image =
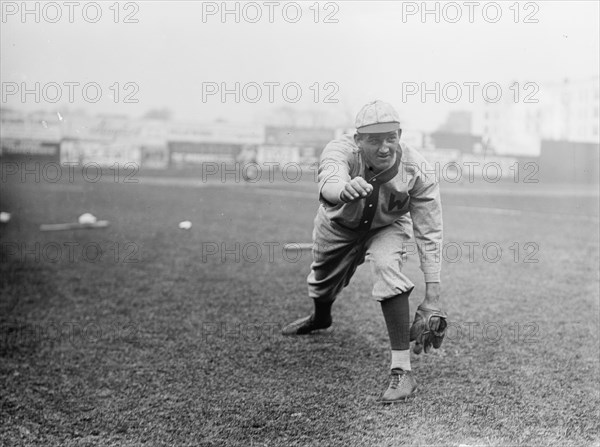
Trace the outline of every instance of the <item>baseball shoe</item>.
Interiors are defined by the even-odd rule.
[[[318,324],[315,323],[311,314],[309,316],[301,318],[285,326],[282,330],[282,335],[304,335],[312,333],[327,333],[332,331],[331,326],[332,322],[331,318],[323,324],[322,323]]]
[[[411,371],[405,371],[399,368],[393,369],[390,378],[390,383],[388,387],[378,400],[379,403],[385,404],[390,403],[405,402],[414,395],[417,389],[417,383]]]

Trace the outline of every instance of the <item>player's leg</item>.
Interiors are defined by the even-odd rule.
[[[414,286],[410,280],[402,273],[402,268],[406,245],[410,240],[410,235],[402,224],[397,223],[378,232],[367,242],[367,258],[370,262],[374,282],[373,297],[380,302],[390,342],[391,354],[391,378],[389,386],[380,398],[380,402],[396,402],[404,400],[416,392],[416,382],[411,372],[410,355],[410,323],[409,296]]]
[[[311,271],[307,279],[309,296],[313,301],[314,309],[312,314],[288,324],[281,332],[285,335],[304,335],[328,328],[332,325],[331,309],[336,297],[349,282],[357,267],[364,259],[364,243],[357,239],[356,235],[335,225],[331,226],[326,223],[321,223],[313,230],[313,261],[311,265]]]
[[[410,323],[409,300],[410,292],[406,292],[381,301],[381,306],[390,342],[391,352],[391,362],[390,369],[395,369],[399,368],[406,371],[411,371],[410,356]]]
[[[390,341],[391,357],[390,373],[391,375],[389,385],[380,398],[380,402],[385,403],[391,403],[403,401],[414,394],[417,388],[417,384],[412,372],[410,360],[410,332],[409,299],[410,291],[387,299],[381,302],[382,309]]]
[[[329,331],[332,325],[331,308],[334,300],[315,300],[313,313],[286,325],[282,330],[282,335],[305,335],[318,332]]]

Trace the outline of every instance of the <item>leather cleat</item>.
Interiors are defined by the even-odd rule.
[[[386,404],[405,402],[417,392],[417,383],[411,371],[405,371],[399,368],[396,369],[393,369],[390,378],[390,382],[388,387],[378,400],[379,403]]]
[[[301,318],[285,326],[282,330],[282,335],[290,336],[297,335],[302,335],[322,333],[330,333],[333,329],[331,326],[332,322],[330,317],[328,324],[324,325],[315,323],[311,314],[309,316]]]

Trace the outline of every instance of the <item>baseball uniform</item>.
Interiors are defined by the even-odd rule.
[[[308,279],[309,296],[316,299],[332,300],[349,282],[356,269],[365,259],[369,261],[374,282],[372,293],[373,298],[380,301],[411,290],[415,286],[402,272],[403,262],[409,249],[413,253],[415,243],[420,259],[426,282],[440,282],[442,234],[442,211],[437,180],[430,166],[418,152],[403,143],[398,146],[395,163],[388,169],[376,175],[367,165],[351,134],[340,139],[330,142],[322,152],[318,174],[320,207],[314,222],[313,239],[313,261]],[[326,182],[344,183],[358,176],[362,177],[374,187],[372,193],[364,199],[348,203],[331,204],[320,193]],[[416,242],[411,241],[413,233]]]

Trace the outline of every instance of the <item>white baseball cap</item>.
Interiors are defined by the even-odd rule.
[[[356,117],[355,125],[357,132],[362,134],[377,133],[386,133],[399,130],[400,126],[400,120],[397,112],[391,104],[377,100],[369,103],[362,107]]]

